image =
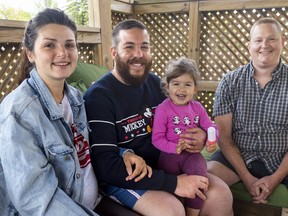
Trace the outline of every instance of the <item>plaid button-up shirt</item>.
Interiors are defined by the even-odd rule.
[[[272,79],[262,90],[257,81],[253,78],[254,70],[252,62],[226,74],[221,81],[216,91],[215,96],[214,109],[213,116],[226,115],[224,114],[233,113],[232,132],[232,138],[240,150],[243,158],[246,163],[257,159],[263,161],[267,169],[271,174],[276,171],[288,149],[288,66],[284,64],[280,61],[279,65],[274,71],[272,75]]]

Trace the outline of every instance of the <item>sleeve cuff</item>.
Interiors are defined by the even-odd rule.
[[[134,151],[131,149],[119,148],[119,154],[122,158],[125,154],[125,153],[130,152],[134,154]]]

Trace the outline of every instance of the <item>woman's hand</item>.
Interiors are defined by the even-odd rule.
[[[138,156],[133,153],[128,151],[123,155],[123,159],[128,175],[126,178],[126,181],[133,180],[133,178],[135,182],[137,182],[144,178],[147,174],[149,178],[151,178],[153,171],[152,173],[152,168],[146,164],[142,157]]]

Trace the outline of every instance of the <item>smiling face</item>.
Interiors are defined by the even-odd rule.
[[[171,79],[169,83],[168,82],[167,91],[168,93],[170,98],[175,105],[187,105],[189,101],[193,100],[194,96],[197,91],[197,88],[194,79],[188,74],[186,73],[176,78]]]
[[[126,84],[133,85],[137,85],[143,82],[146,78],[151,68],[152,60],[150,51],[149,36],[146,30],[135,28],[126,30],[121,30],[119,33],[119,43],[117,47],[112,47],[112,56],[115,62],[115,67],[114,74],[118,80]]]
[[[65,79],[71,75],[75,69],[77,65],[78,56],[78,52],[76,43],[75,36],[72,30],[66,26],[62,25],[54,24],[47,24],[38,31],[38,35],[35,42],[34,50],[32,51],[26,50],[27,56],[30,62],[34,63],[38,72],[40,76],[47,85],[59,82],[63,83]]]
[[[253,28],[250,36],[251,36],[250,42],[248,47],[253,62],[253,66],[257,69],[266,68],[273,67],[271,68],[276,68],[279,62],[282,49],[284,45],[284,39],[281,33],[274,23],[264,23],[259,25],[258,25]]]

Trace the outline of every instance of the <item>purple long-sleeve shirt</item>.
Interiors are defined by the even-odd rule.
[[[204,107],[198,102],[193,100],[188,103],[188,105],[182,106],[176,105],[172,102],[170,98],[166,98],[156,109],[152,134],[152,142],[155,147],[164,152],[169,153],[176,153],[176,147],[178,143],[180,133],[185,133],[186,128],[192,128],[199,127],[206,131],[210,127],[215,127],[217,136],[218,139],[218,129],[216,125],[212,122],[207,113]]]

